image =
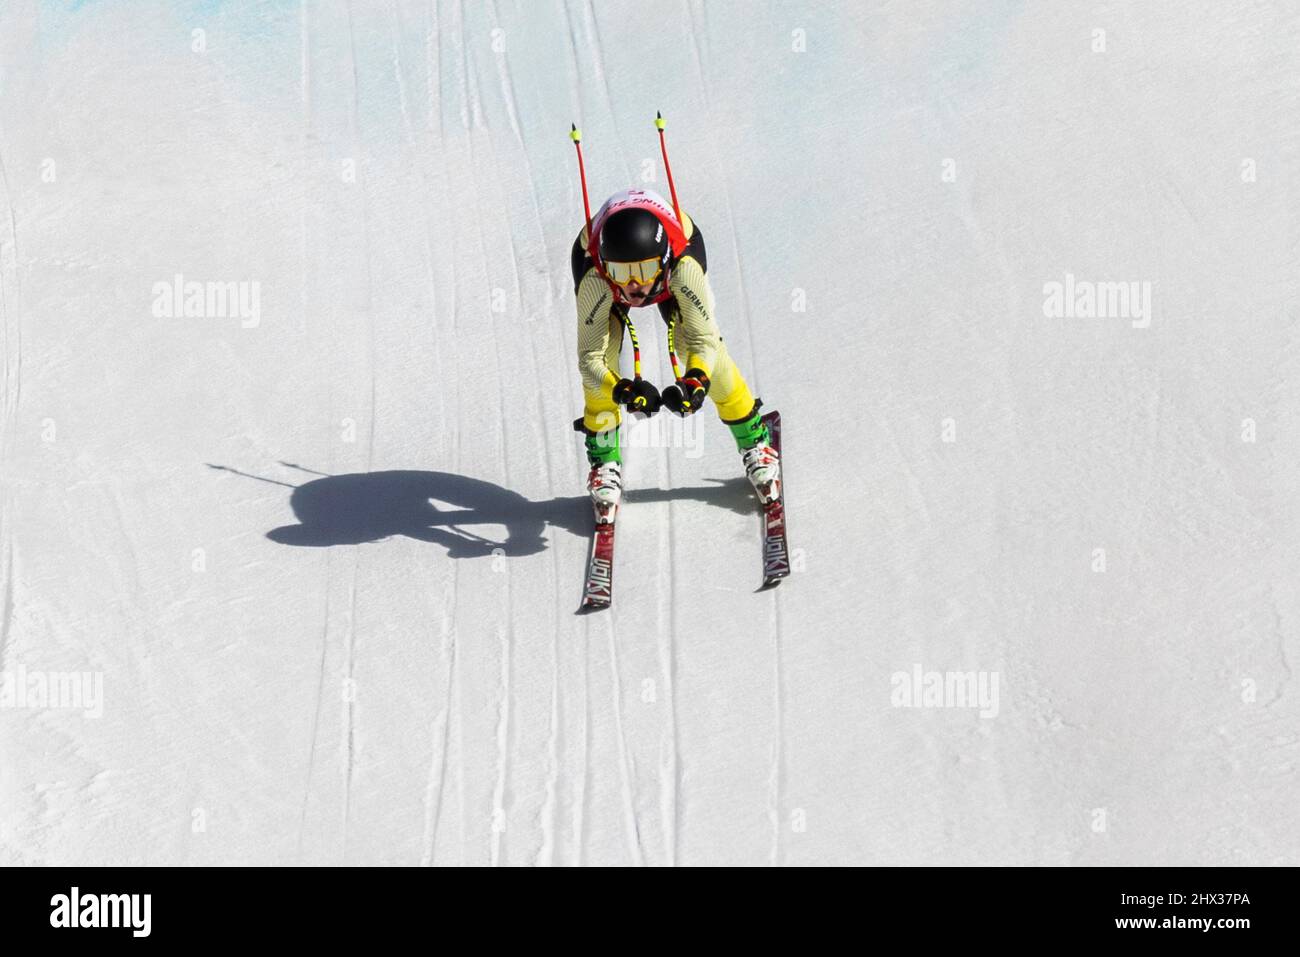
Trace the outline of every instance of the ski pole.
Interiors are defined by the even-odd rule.
[[[571,123],[571,138],[575,145],[579,165],[584,209],[588,236],[588,240],[590,243],[591,218],[583,158],[581,147],[581,131],[576,127],[576,123]]]
[[[674,210],[679,224],[684,228],[684,223],[679,205],[674,182],[666,150],[665,129],[665,122],[660,111],[657,111],[655,125],[659,133],[662,154],[666,173],[669,184]]]
[[[622,319],[628,330],[629,336],[633,347],[634,369],[634,380],[642,380],[642,370],[641,357],[638,338],[634,327],[626,310],[622,310]]]
[[[668,353],[672,367],[675,381],[682,379],[682,373],[676,353],[674,342],[674,322],[670,321],[668,325],[667,340]]]
[[[639,344],[634,325],[632,323],[626,309],[621,311],[622,319],[627,328],[633,347],[634,369],[634,381],[639,382],[643,381],[641,358]],[[630,411],[638,412],[647,417],[654,415],[658,408],[658,403],[652,408],[648,409],[646,397],[638,395],[629,407]]]

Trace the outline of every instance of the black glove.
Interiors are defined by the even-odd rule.
[[[652,416],[658,412],[662,404],[661,396],[657,388],[647,380],[642,379],[632,380],[623,378],[613,388],[612,397],[617,404],[625,406],[630,412],[648,417]]]
[[[674,413],[684,417],[698,411],[708,393],[710,382],[708,375],[698,368],[692,368],[674,385],[664,389],[661,398],[662,404]]]

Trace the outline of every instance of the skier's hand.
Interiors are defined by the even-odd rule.
[[[697,368],[691,368],[676,384],[665,389],[661,397],[662,404],[671,411],[683,417],[692,414],[702,406],[709,389],[710,381],[706,373]]]
[[[662,404],[661,396],[657,388],[646,379],[631,380],[624,378],[615,385],[611,395],[617,404],[625,406],[630,412],[648,417],[652,416],[658,412]]]

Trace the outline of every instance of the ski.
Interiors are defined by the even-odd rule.
[[[784,506],[785,474],[785,460],[781,457],[780,494],[775,501],[763,505],[761,514],[763,577],[760,590],[774,587],[791,573]],[[761,417],[769,430],[773,449],[781,456],[781,426],[779,411],[772,411]]]
[[[616,509],[611,509],[608,514],[608,521],[603,521],[598,517],[595,526],[588,565],[582,606],[584,610],[596,610],[608,608],[612,601],[612,578],[614,553]]]

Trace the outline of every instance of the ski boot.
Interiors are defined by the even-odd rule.
[[[590,469],[587,486],[590,495],[597,524],[613,523],[622,495],[621,455],[618,427],[599,432],[585,429],[582,418],[574,421],[574,429],[585,434],[585,448]]]
[[[756,401],[750,415],[743,420],[727,423],[736,441],[748,478],[762,503],[766,505],[779,499],[781,492],[779,453],[771,446],[771,437],[759,411],[761,402]]]
[[[596,523],[601,524],[612,522],[621,501],[622,487],[621,468],[619,463],[615,461],[592,464],[587,485],[592,501]]]
[[[742,458],[747,476],[762,503],[766,505],[780,498],[780,465],[778,453],[765,441],[743,451]]]

